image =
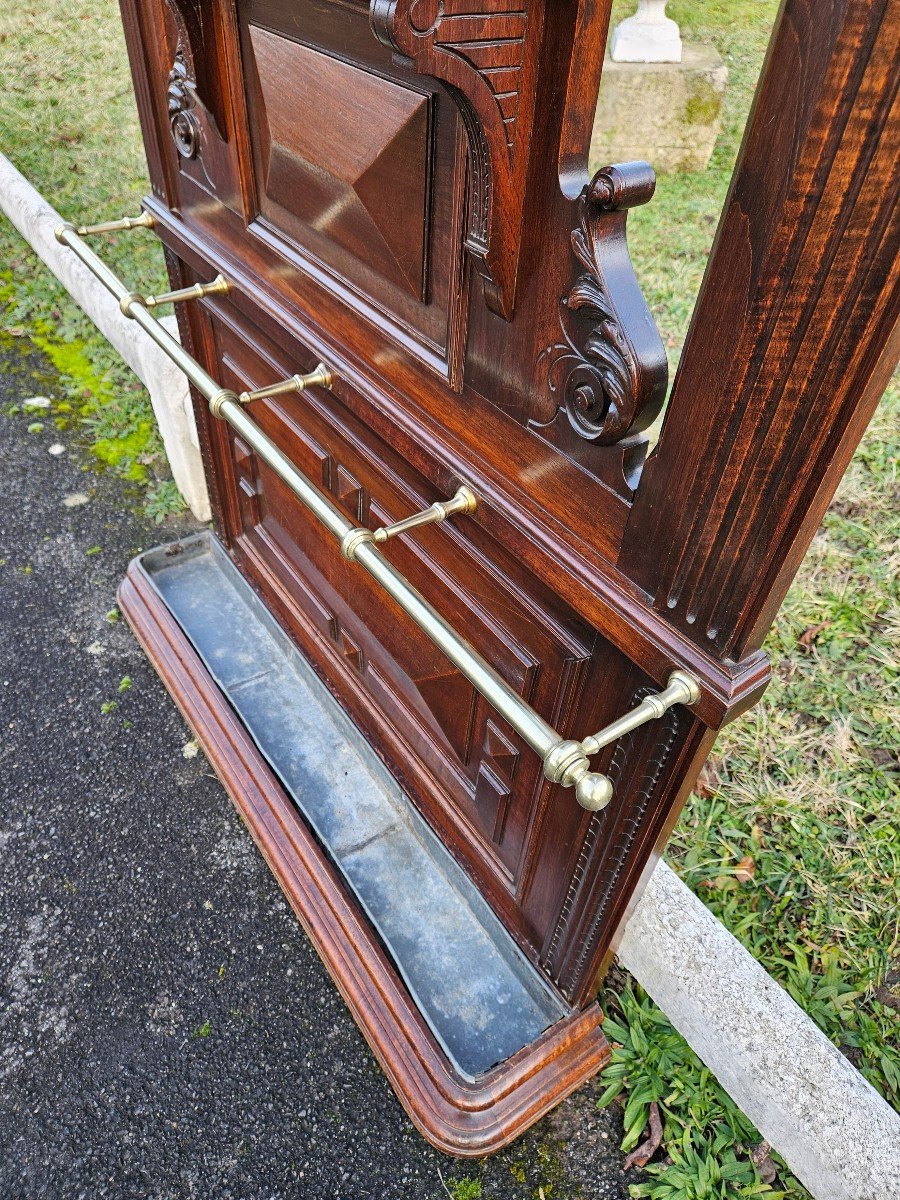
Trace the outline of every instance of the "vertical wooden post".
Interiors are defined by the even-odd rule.
[[[737,661],[760,645],[897,361],[900,297],[898,196],[898,0],[788,0],[778,26],[677,377],[657,453],[647,465],[626,534],[620,563],[674,625],[719,658]]]

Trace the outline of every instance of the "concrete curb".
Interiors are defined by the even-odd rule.
[[[0,153],[0,209],[144,384],[148,391],[175,482],[195,516],[202,521],[210,520],[210,507],[187,380],[166,355],[131,321],[123,315],[114,299],[77,258],[56,241],[54,231],[63,219],[4,156]],[[173,336],[178,337],[174,316],[162,319]]]
[[[659,864],[621,934],[618,958],[649,993],[728,1092],[813,1195],[821,1200],[896,1200],[900,1193],[900,1118],[787,994],[663,862]]]

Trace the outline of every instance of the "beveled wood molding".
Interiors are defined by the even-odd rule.
[[[684,716],[672,709],[653,730],[639,730],[622,738],[617,744],[608,772],[619,790],[638,761],[642,766],[627,788],[608,809],[592,814],[546,956],[547,966],[564,993],[575,1004],[592,995],[599,964],[598,946],[607,947],[611,935],[610,916],[621,878],[676,745],[680,727],[686,724]],[[636,704],[650,692],[643,687],[631,698]]]
[[[372,0],[370,18],[376,37],[411,62],[417,73],[433,76],[448,85],[462,116],[469,140],[471,187],[466,245],[483,275],[488,306],[509,320],[514,310],[526,177],[529,163],[538,59],[543,28],[544,0],[483,0],[476,6],[469,0]]]
[[[140,569],[132,564],[118,592],[119,605],[132,630],[192,729],[322,959],[413,1123],[436,1148],[461,1158],[479,1157],[506,1146],[600,1069],[611,1053],[602,1032],[600,1010],[595,1003],[554,1026],[533,1044],[476,1081],[459,1075],[431,1034],[375,934],[254,743],[204,667],[182,631]]]

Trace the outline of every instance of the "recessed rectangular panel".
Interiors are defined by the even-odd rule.
[[[239,499],[232,531],[234,549],[243,567],[265,588],[277,589],[283,600],[283,618],[342,694],[351,696],[379,740],[389,738],[416,803],[476,875],[487,873],[512,909],[527,873],[530,835],[549,788],[537,757],[422,631],[370,577],[342,559],[340,549],[277,476],[230,433],[230,479]],[[476,546],[467,539],[477,528],[462,520],[400,536],[390,544],[390,560],[527,701],[557,720],[584,699],[593,636],[492,541]],[[397,520],[436,498],[426,482],[332,395],[321,397],[311,390],[302,397],[254,405],[254,418],[297,466],[357,524],[374,527]],[[278,373],[275,347],[246,343],[238,314],[231,311],[213,325],[222,384],[241,392]]]
[[[252,161],[254,200],[248,232],[265,255],[280,254],[286,260],[280,277],[299,286],[306,272],[335,291],[355,311],[404,348],[425,357],[453,380],[459,380],[461,338],[467,317],[463,243],[466,200],[466,138],[457,108],[441,85],[410,70],[376,39],[369,22],[368,6],[324,0],[242,0],[238,7],[242,74],[247,113],[246,142]]]
[[[428,172],[428,97],[264,29],[250,26],[249,33],[261,94],[259,135],[263,161],[262,209],[268,200],[333,241],[419,300],[424,298],[426,211]]]

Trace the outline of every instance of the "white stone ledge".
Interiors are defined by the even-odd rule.
[[[659,864],[621,932],[618,959],[648,992],[743,1111],[818,1200],[897,1200],[900,1195],[900,1118],[789,996],[663,862]]]
[[[116,301],[74,254],[55,240],[54,231],[63,219],[1,153],[0,156],[0,209],[147,388],[175,482],[194,515],[203,522],[210,519],[210,508],[187,379],[135,323],[123,315]],[[174,316],[162,320],[174,337],[179,337]]]

